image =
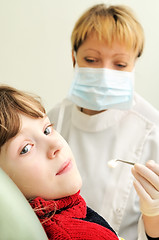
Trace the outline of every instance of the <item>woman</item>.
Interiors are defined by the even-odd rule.
[[[49,114],[50,119],[54,121],[56,128],[69,143],[77,160],[77,164],[82,175],[84,183],[82,193],[88,204],[102,214],[119,234],[125,238],[131,240],[139,239],[143,240],[147,238],[146,232],[150,237],[159,237],[159,233],[155,224],[159,224],[159,214],[149,217],[146,213],[142,214],[140,210],[139,198],[142,199],[140,192],[135,185],[139,195],[137,195],[133,185],[133,178],[130,165],[119,164],[116,169],[110,169],[106,163],[111,159],[123,159],[137,163],[145,164],[148,160],[152,159],[156,162],[153,168],[159,168],[158,164],[159,160],[159,131],[157,125],[159,121],[159,113],[153,107],[137,94],[134,91],[134,69],[137,58],[141,56],[143,50],[144,40],[143,30],[141,26],[130,9],[124,6],[112,6],[108,7],[103,4],[98,4],[89,9],[78,19],[73,30],[71,39],[72,43],[72,58],[75,69],[74,79],[69,94],[69,99],[65,99],[62,103],[54,107]],[[141,169],[134,168],[133,173],[136,178],[141,182]],[[155,174],[151,169],[150,174]],[[148,178],[144,175],[144,180]]]

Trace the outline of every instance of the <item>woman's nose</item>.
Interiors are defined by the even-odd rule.
[[[111,63],[108,61],[103,61],[102,64],[102,68],[107,68],[111,69],[112,67]]]
[[[60,151],[62,148],[62,143],[60,142],[57,143],[57,141],[55,145],[53,144],[48,147],[48,150],[47,155],[49,159],[54,159]]]

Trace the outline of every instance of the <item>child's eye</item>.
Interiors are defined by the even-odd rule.
[[[20,153],[21,155],[24,154],[28,153],[31,149],[32,148],[32,144],[27,144],[22,150]]]
[[[52,131],[53,125],[52,124],[48,126],[47,126],[45,130],[44,129],[44,134],[47,135],[49,135]]]

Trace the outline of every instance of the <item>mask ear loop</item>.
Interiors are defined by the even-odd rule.
[[[73,51],[73,55],[75,60],[74,65],[73,63],[74,68],[78,68],[79,67],[77,61],[77,56],[76,51]]]

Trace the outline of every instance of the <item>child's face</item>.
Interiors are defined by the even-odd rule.
[[[0,154],[0,165],[4,170],[11,178],[23,193],[28,199],[30,198],[39,196],[45,199],[55,199],[70,195],[76,193],[80,189],[81,185],[81,178],[76,165],[74,158],[70,149],[68,145],[64,139],[53,129],[48,118],[47,117],[35,119],[22,115],[20,115],[21,119],[22,127],[19,133],[13,138],[3,145]]]

